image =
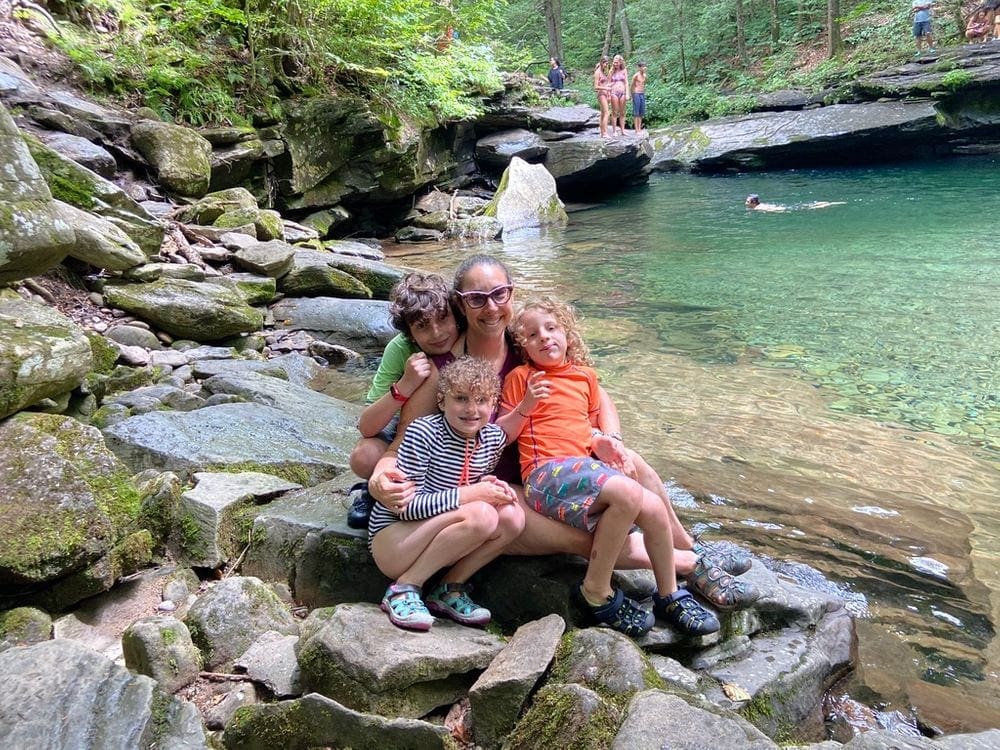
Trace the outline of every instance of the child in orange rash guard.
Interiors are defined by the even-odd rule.
[[[501,411],[512,412],[522,402],[531,382],[542,385],[539,403],[526,415],[528,421],[518,440],[527,503],[538,512],[595,535],[586,576],[573,593],[594,620],[635,638],[651,630],[656,618],[610,584],[615,560],[634,524],[641,528],[658,589],[654,599],[654,612],[688,635],[701,635],[719,630],[719,620],[699,604],[686,589],[678,589],[674,570],[671,522],[662,500],[625,473],[630,458],[619,437],[606,435],[596,428],[599,409],[598,380],[571,306],[548,298],[526,305],[516,316],[513,324],[514,336],[529,362],[513,370],[504,382]]]

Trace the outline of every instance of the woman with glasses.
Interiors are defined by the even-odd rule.
[[[437,407],[438,370],[456,358],[467,355],[488,361],[501,382],[522,360],[508,329],[513,317],[513,282],[508,269],[501,261],[489,255],[475,255],[466,259],[456,271],[453,288],[457,313],[466,320],[466,331],[449,354],[431,357],[436,367],[403,406],[397,440],[376,466],[369,485],[370,492],[387,507],[397,508],[401,514],[415,491],[415,485],[396,467],[395,450],[407,424],[415,418],[434,413]],[[671,518],[677,573],[712,600],[723,594],[734,601],[729,606],[741,606],[740,592],[701,591],[718,587],[719,573],[738,575],[750,568],[750,557],[738,548],[722,550],[700,542],[687,533],[674,512],[662,480],[646,462],[636,459],[633,468],[638,482],[662,498]],[[526,507],[524,531],[507,549],[507,553],[521,555],[574,554],[589,558],[592,538],[589,533],[546,517]],[[652,568],[641,539],[634,534],[629,537],[616,563],[616,569]],[[523,496],[516,446],[509,446],[495,470],[497,478],[506,481],[518,492],[523,506]],[[604,389],[600,388],[599,430],[608,435],[620,435],[620,423],[617,411]]]

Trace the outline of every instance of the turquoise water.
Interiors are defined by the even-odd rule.
[[[706,526],[771,558],[812,567],[840,587],[860,618],[860,665],[847,691],[865,701],[913,715],[952,733],[999,725],[1000,701],[1000,482],[1000,217],[992,199],[1000,193],[1000,165],[990,159],[967,159],[896,166],[725,176],[662,175],[601,205],[573,213],[566,229],[522,233],[485,245],[401,246],[389,250],[394,262],[450,273],[468,252],[493,252],[512,267],[519,298],[551,292],[578,305],[601,376],[620,408],[625,436],[662,475],[693,491],[698,499],[683,507],[685,523]],[[751,192],[794,209],[783,213],[749,212],[742,201]],[[843,205],[809,211],[809,201],[843,201]]]
[[[718,363],[750,358],[765,366],[792,369],[831,391],[829,408],[888,420],[958,438],[1000,458],[1000,217],[989,196],[1000,196],[1000,169],[992,160],[966,160],[872,169],[790,172],[722,178],[669,175],[654,177],[648,187],[623,195],[602,209],[575,214],[552,260],[588,317],[623,316],[645,322],[652,347]],[[752,191],[767,201],[795,207],[816,200],[845,202],[825,209],[766,213],[746,211],[741,202]]]

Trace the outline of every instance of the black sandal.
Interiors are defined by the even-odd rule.
[[[616,589],[606,603],[598,606],[591,605],[584,596],[582,590],[582,582],[574,588],[574,596],[587,612],[593,622],[607,626],[630,637],[636,638],[644,635],[649,632],[655,623],[655,615],[643,609],[633,600],[625,596],[621,590]]]

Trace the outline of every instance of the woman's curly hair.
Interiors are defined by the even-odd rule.
[[[551,314],[565,331],[567,343],[566,361],[574,364],[592,366],[593,362],[591,358],[589,348],[583,340],[580,323],[574,308],[569,304],[548,296],[528,302],[516,311],[512,325],[512,331],[516,341],[523,351],[523,328],[521,324],[523,317],[527,312],[535,310]]]

